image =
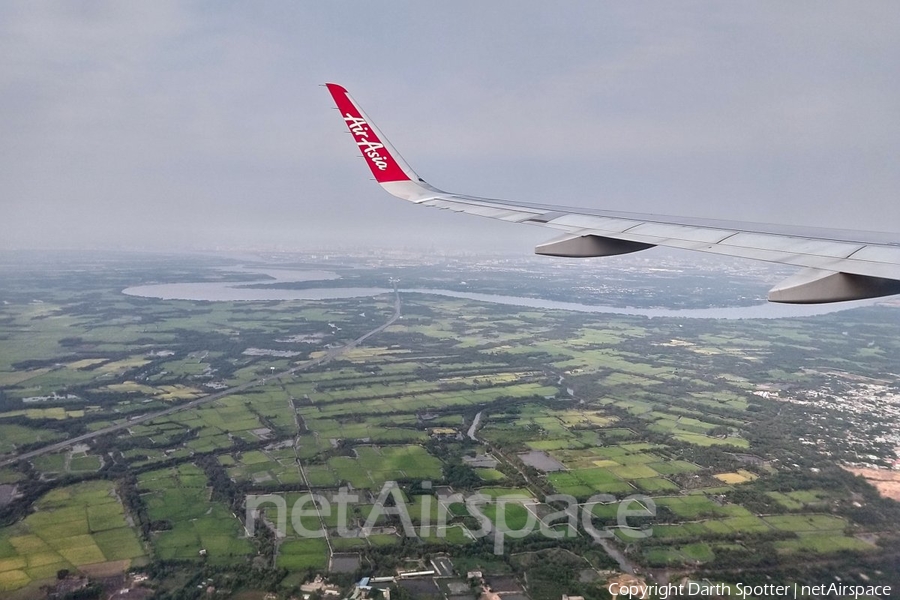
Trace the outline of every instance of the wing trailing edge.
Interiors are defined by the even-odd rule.
[[[803,270],[771,289],[769,301],[787,303],[827,303],[900,294],[900,234],[851,231],[738,222],[525,203],[448,193],[430,185],[417,175],[342,86],[328,82],[327,87],[348,129],[377,182],[391,195],[417,204],[501,220],[542,226],[561,231],[563,235],[535,247],[536,254],[569,257],[599,257],[634,252],[657,246],[670,247],[797,266]]]

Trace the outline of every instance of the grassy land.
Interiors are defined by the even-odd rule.
[[[121,561],[126,567],[133,560],[143,558],[146,553],[134,529],[127,525],[123,508],[116,496],[113,483],[100,481],[58,488],[46,494],[35,503],[35,512],[13,526],[0,529],[0,592],[8,592],[33,583],[54,579],[58,570]]]
[[[199,468],[185,463],[177,468],[147,472],[139,477],[139,487],[147,491],[145,498],[149,518],[153,521],[162,521],[168,523],[170,528],[155,532],[152,539],[155,555],[163,559],[201,560],[201,549],[206,551],[207,561],[213,564],[232,564],[243,561],[253,550],[252,544],[244,537],[241,524],[222,503],[210,500],[205,475]]]
[[[210,454],[239,490],[285,492],[289,505],[306,484],[327,496],[349,483],[365,498],[352,509],[358,522],[372,511],[371,498],[387,480],[404,482],[410,512],[437,503],[421,482],[441,484],[452,471],[461,491],[478,491],[490,497],[514,496],[503,514],[513,530],[552,507],[520,501],[556,491],[584,499],[599,494],[650,496],[660,514],[646,518],[655,535],[646,545],[618,534],[639,564],[689,569],[714,563],[729,552],[768,553],[790,565],[799,556],[877,555],[881,550],[870,541],[894,535],[891,523],[870,526],[854,517],[849,498],[869,498],[851,483],[801,478],[786,466],[795,463],[822,469],[849,451],[827,417],[812,424],[795,405],[752,393],[764,389],[853,391],[857,381],[877,382],[899,351],[896,322],[877,315],[749,322],[568,314],[417,295],[404,298],[404,319],[336,362],[150,423],[136,425],[84,451],[46,455],[30,462],[35,471],[0,470],[0,484],[94,475],[115,451],[116,469],[143,469],[137,481],[153,527],[151,558],[199,561],[203,549],[211,565],[240,565],[257,551],[223,501],[211,496],[208,477],[193,463]],[[89,285],[67,274],[55,279],[13,278],[3,291],[0,357],[0,455],[125,420],[131,415],[175,405],[220,386],[264,377],[373,329],[391,311],[390,300],[365,298],[311,302],[196,303],[123,297],[119,291],[132,281],[160,280],[159,272],[108,272]],[[0,586],[21,588],[62,563],[69,568],[136,552],[115,499],[92,506],[70,499],[58,509],[35,503],[37,511],[12,526],[28,532],[0,536]],[[295,572],[326,567],[325,542],[291,537],[279,547],[277,564]],[[400,544],[401,538],[385,530],[363,538],[335,538],[336,517],[326,514],[323,522],[340,550],[366,552],[378,546]],[[469,543],[463,510],[453,510],[458,517],[446,530],[426,529],[421,546]],[[530,450],[543,451],[566,468],[550,474],[524,467],[517,455]],[[489,452],[501,460],[497,468],[454,469],[462,455]],[[600,526],[615,522],[617,504],[602,504],[592,509]],[[222,278],[220,271],[186,268],[186,279]],[[464,437],[476,411],[483,413],[476,443]],[[817,439],[834,453],[827,459],[800,439]],[[498,504],[487,504],[488,518],[499,521]],[[305,517],[303,526],[319,528],[319,517]],[[442,439],[432,433],[435,427],[451,429]]]

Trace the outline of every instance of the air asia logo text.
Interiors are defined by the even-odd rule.
[[[356,139],[357,143],[364,155],[368,157],[377,168],[382,171],[387,170],[388,166],[386,157],[381,154],[380,150],[384,149],[384,145],[378,142],[372,142],[368,138],[372,133],[366,121],[359,117],[355,117],[348,113],[343,117],[352,134]]]

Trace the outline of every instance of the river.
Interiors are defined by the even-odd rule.
[[[320,300],[375,296],[392,293],[392,289],[375,287],[328,287],[300,289],[245,287],[262,283],[283,283],[305,281],[325,281],[339,279],[339,275],[330,271],[240,268],[227,270],[255,273],[272,277],[255,282],[226,282],[166,283],[129,287],[122,291],[126,295],[173,300],[216,301],[255,301]],[[797,305],[767,303],[746,307],[721,307],[690,309],[646,308],[618,307],[549,300],[545,299],[426,288],[399,289],[400,292],[433,295],[528,308],[589,313],[622,314],[635,316],[718,319],[773,319],[817,316],[876,304],[878,299],[829,304]]]

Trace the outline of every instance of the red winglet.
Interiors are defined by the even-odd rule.
[[[375,127],[351,98],[346,89],[339,85],[327,82],[326,86],[331,94],[349,130],[378,183],[411,180],[390,152],[390,147],[386,140],[380,139],[380,135]]]

